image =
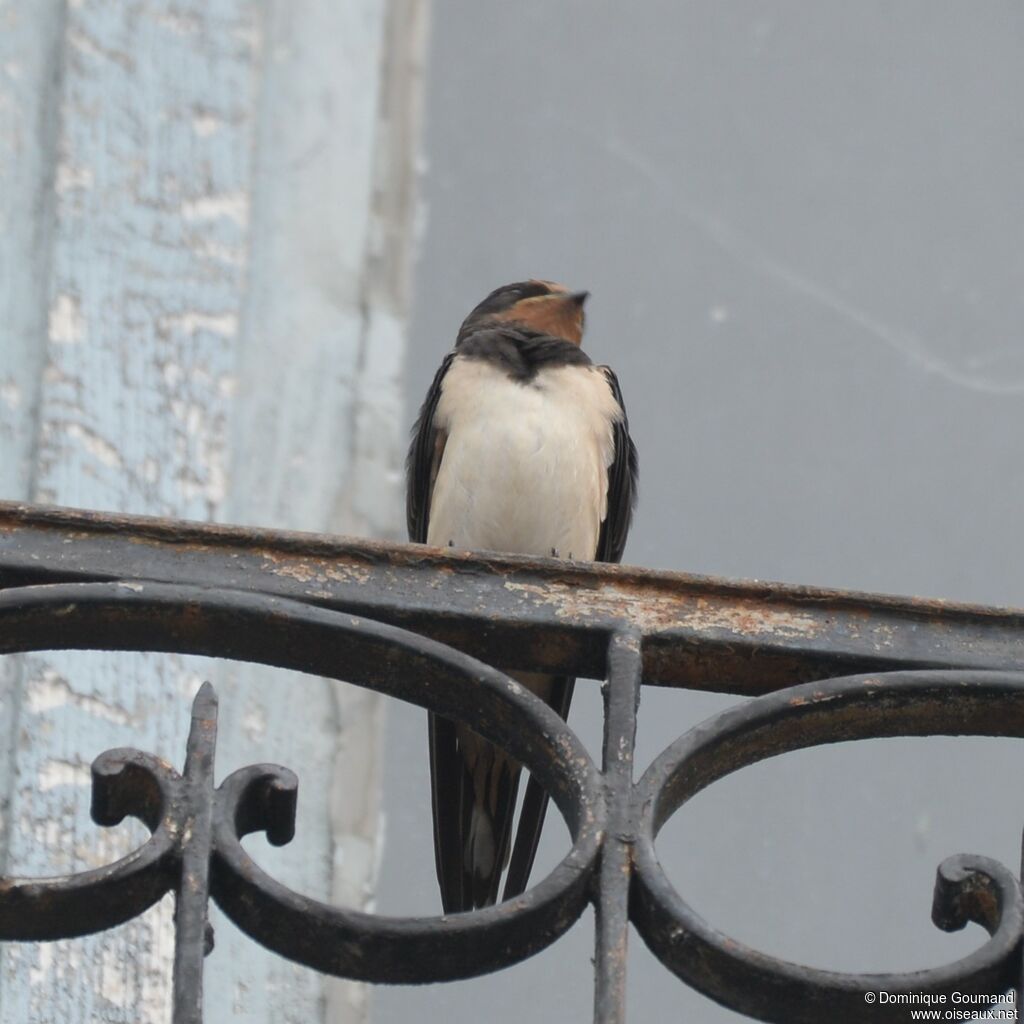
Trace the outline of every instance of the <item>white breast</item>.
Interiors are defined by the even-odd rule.
[[[482,360],[455,358],[442,383],[442,393],[435,415],[437,425],[448,437],[434,487],[427,542],[434,545],[588,559],[593,559],[607,503],[607,471],[614,455],[613,425],[622,413],[601,370],[588,366],[567,366],[541,370],[529,384],[515,382],[500,368]]]

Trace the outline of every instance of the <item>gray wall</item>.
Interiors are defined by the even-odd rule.
[[[1024,606],[1019,523],[1024,491],[1020,452],[1024,405],[1024,8],[1012,1],[792,2],[645,0],[641,3],[435,0],[427,93],[425,201],[427,226],[418,273],[407,391],[410,419],[462,316],[490,287],[528,275],[592,289],[587,350],[618,370],[641,455],[641,508],[625,560],[653,567]],[[949,853],[976,852],[1018,864],[1021,815],[1014,793],[1024,752],[1015,741],[918,740],[865,743],[786,756],[713,786],[667,826],[658,849],[683,893],[719,928],[766,951],[841,970],[900,969],[934,965],[982,944],[981,930],[947,937],[928,922],[934,867]],[[463,986],[378,993],[377,1021],[584,1020],[589,1016],[592,923],[585,919],[564,941],[519,968]],[[390,717],[387,848],[379,902],[381,910],[431,912],[435,907],[422,715],[399,709]],[[635,938],[631,950],[630,1011],[637,1020],[734,1020],[669,977]],[[679,732],[734,698],[647,691],[641,711],[638,763],[643,766]],[[582,683],[572,721],[594,744],[599,730],[596,686]],[[557,823],[549,828],[541,858],[550,866],[567,847]]]

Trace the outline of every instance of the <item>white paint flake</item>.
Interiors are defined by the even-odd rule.
[[[63,196],[72,191],[92,188],[94,183],[94,173],[91,167],[83,166],[77,166],[63,162],[58,165],[56,174],[55,187],[58,196]]]
[[[31,988],[38,990],[51,982],[55,956],[55,948],[53,943],[40,943],[34,947],[36,952],[36,962],[29,970],[29,983]]]
[[[88,765],[60,759],[48,759],[40,766],[38,782],[40,790],[47,791],[64,786],[87,787],[91,786],[91,774]]]
[[[67,437],[76,442],[99,462],[112,469],[121,469],[124,465],[120,454],[113,444],[100,436],[94,431],[77,422],[66,423],[65,430]]]
[[[202,235],[188,240],[189,250],[196,256],[209,262],[222,264],[227,267],[242,267],[245,261],[246,253],[245,246],[229,245],[210,238],[206,235]]]
[[[104,999],[120,1007],[125,1007],[129,1005],[130,998],[126,981],[126,973],[127,967],[121,951],[117,946],[111,944],[103,947],[100,958],[100,973],[101,991]]]
[[[182,215],[187,222],[208,221],[224,218],[233,221],[241,227],[247,227],[249,219],[249,197],[243,190],[212,195],[203,196],[196,199],[183,201],[181,209]]]
[[[200,138],[209,138],[223,126],[223,119],[207,112],[201,112],[194,115],[192,121],[192,127],[195,134]]]
[[[12,411],[17,411],[21,402],[21,392],[16,382],[12,378],[8,378],[0,384],[0,400]]]
[[[40,714],[70,705],[79,708],[96,717],[120,725],[129,725],[133,717],[123,708],[115,706],[89,695],[76,692],[67,680],[51,668],[44,668],[41,675],[28,681],[26,685],[26,706],[31,713]]]
[[[147,949],[152,953],[138,979],[139,997],[136,1019],[143,1021],[159,1021],[169,1019],[170,992],[172,975],[166,967],[173,957],[174,943],[173,898],[166,896],[155,913],[148,914],[140,922],[142,928],[137,948]]]
[[[76,344],[86,340],[87,334],[86,325],[82,316],[80,303],[77,297],[63,292],[57,296],[50,308],[48,332],[50,340],[55,343],[68,344]]]
[[[242,723],[243,728],[248,738],[254,743],[263,739],[266,733],[267,719],[265,710],[262,706],[254,705],[245,713]]]
[[[191,336],[201,331],[219,335],[228,338],[234,338],[238,332],[238,317],[236,313],[213,314],[197,311],[189,311],[183,313],[164,317],[161,321],[161,326],[167,329],[180,331]]]

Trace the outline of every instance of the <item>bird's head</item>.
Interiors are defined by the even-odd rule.
[[[585,291],[571,292],[563,285],[543,280],[528,280],[499,287],[490,293],[467,317],[458,333],[460,339],[480,328],[507,323],[515,323],[540,333],[568,341],[577,345],[581,343],[585,320],[583,306],[589,293]]]

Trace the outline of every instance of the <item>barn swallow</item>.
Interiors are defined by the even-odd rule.
[[[608,367],[594,365],[581,348],[587,292],[571,292],[552,281],[532,280],[496,288],[468,315],[434,379],[414,427],[407,465],[407,517],[410,540],[437,546],[611,562],[621,559],[633,510],[637,473],[637,460],[616,375]],[[449,914],[495,903],[503,871],[508,868],[503,899],[509,899],[526,889],[549,797],[532,777],[525,793],[514,844],[511,840],[521,766],[468,728],[433,714],[429,716],[430,764],[436,865],[444,911]],[[566,717],[575,679],[515,672],[514,677]]]

